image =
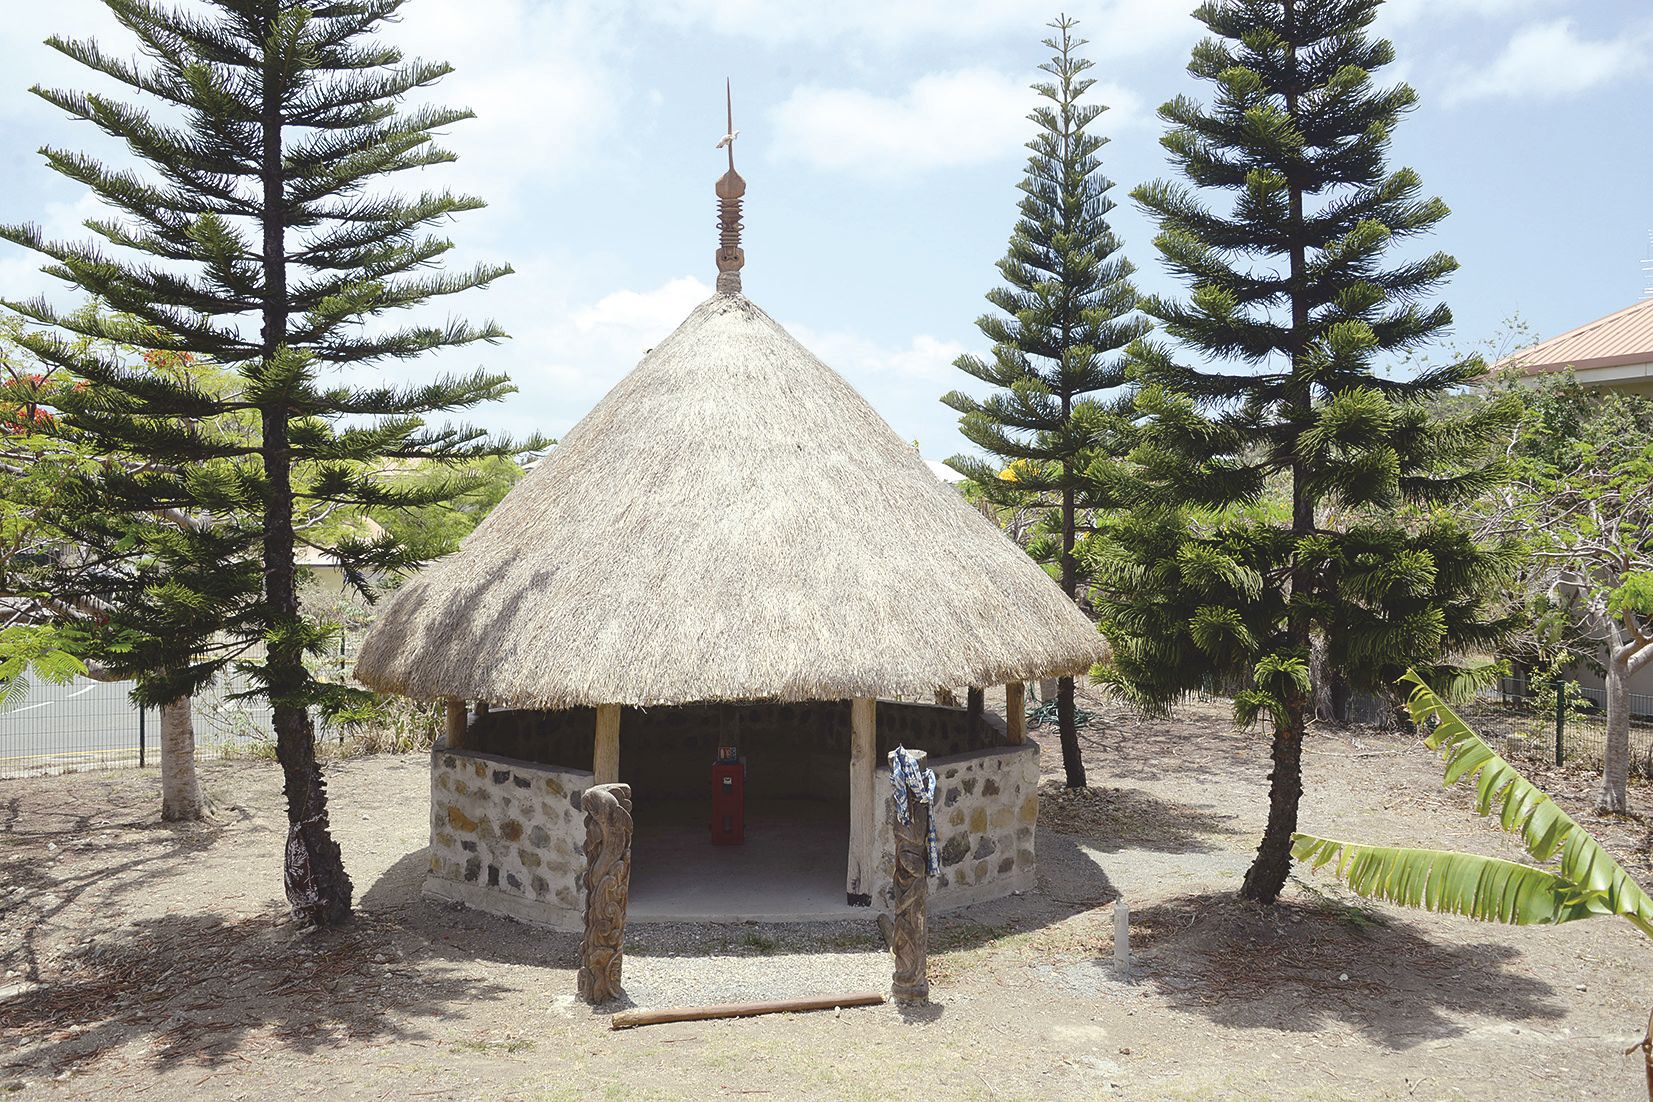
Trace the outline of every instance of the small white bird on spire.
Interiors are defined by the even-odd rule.
[[[715,149],[722,149],[731,146],[733,141],[737,139],[740,135],[740,130],[734,130],[722,137],[716,144]]]

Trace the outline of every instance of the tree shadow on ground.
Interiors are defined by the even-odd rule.
[[[399,859],[360,897],[360,911],[391,922],[417,940],[428,942],[431,954],[454,960],[479,959],[503,964],[576,969],[581,934],[532,925],[421,895],[428,864],[427,852],[422,849]],[[1037,889],[952,910],[932,912],[930,925],[932,952],[945,952],[976,948],[1005,935],[1052,926],[1082,912],[1110,905],[1120,895],[1101,866],[1081,846],[1079,840],[1040,828],[1036,839],[1040,878]],[[626,953],[639,958],[701,956],[769,957],[795,953],[885,951],[872,908],[863,917],[822,922],[632,923],[627,928]]]
[[[249,1047],[283,1048],[306,1054],[347,1041],[424,1036],[414,1022],[442,1017],[448,1009],[499,995],[503,989],[432,962],[406,963],[408,939],[390,923],[369,914],[330,932],[307,932],[265,916],[228,921],[220,916],[193,914],[150,918],[121,928],[59,960],[45,985],[0,1002],[0,1030],[15,1050],[10,1066],[57,1067],[82,1061],[134,1040],[148,1038],[156,1064],[220,1065]]]
[[[226,826],[245,814],[229,807],[213,820],[187,823],[162,823],[151,804],[142,811],[113,811],[102,804],[55,804],[14,798],[9,801],[0,836],[7,847],[7,859],[0,867],[0,965],[33,983],[41,979],[43,935],[61,922],[61,916],[90,892],[94,900],[111,899],[146,890],[182,870],[219,840]]]
[[[1552,985],[1516,970],[1521,953],[1509,945],[1466,940],[1459,942],[1406,920],[1321,897],[1299,898],[1269,906],[1247,903],[1226,892],[1177,897],[1132,913],[1132,944],[1137,956],[1137,976],[1179,1009],[1203,1015],[1221,1027],[1313,1032],[1342,1025],[1391,1050],[1403,1050],[1426,1041],[1458,1036],[1469,1029],[1459,1019],[1469,1015],[1517,1021],[1560,1019],[1565,1012]],[[1098,960],[1089,966],[1111,970],[1111,961]]]
[[[0,962],[18,974],[0,1000],[0,1035],[6,1039],[6,1068],[56,1071],[136,1040],[148,1040],[154,1063],[216,1066],[251,1049],[275,1047],[308,1052],[350,1039],[418,1036],[418,1020],[439,1018],[466,1003],[497,996],[504,989],[481,982],[441,957],[475,958],[475,949],[447,953],[445,943],[398,926],[397,917],[365,913],[338,930],[305,933],[278,911],[245,917],[208,913],[167,914],[119,925],[70,927],[106,906],[119,915],[123,898],[168,891],[167,882],[199,868],[202,856],[249,819],[245,809],[221,806],[212,821],[184,824],[159,823],[153,809],[113,809],[101,803],[53,804],[28,795],[5,813],[0,836],[8,858],[0,867]]]
[[[1213,810],[1210,805],[1196,805],[1163,799],[1141,789],[1097,787],[1071,790],[1055,780],[1041,784],[1039,812],[1041,832],[1072,836],[1094,849],[1109,853],[1130,850],[1177,854],[1214,852],[1226,848],[1219,840],[1243,833],[1236,827],[1237,817]]]
[[[1093,685],[1081,691],[1082,706],[1093,711],[1093,721],[1076,732],[1091,783],[1120,779],[1160,785],[1171,771],[1192,782],[1222,786],[1229,798],[1228,786],[1266,788],[1269,742],[1264,734],[1235,727],[1231,701],[1190,697],[1177,704],[1169,716],[1152,718],[1116,701],[1104,700]],[[1056,745],[1053,731],[1049,744]]]
[[[429,866],[428,849],[422,848],[400,858],[375,881],[359,899],[359,912],[388,922],[436,956],[457,961],[483,960],[502,964],[577,969],[580,933],[538,926],[466,907],[462,904],[423,897],[422,888]]]
[[[1038,882],[1037,889],[976,904],[954,911],[932,912],[928,924],[932,957],[978,949],[1008,937],[1052,927],[1085,912],[1112,905],[1121,895],[1101,865],[1083,849],[1078,839],[1039,827],[1037,834]]]

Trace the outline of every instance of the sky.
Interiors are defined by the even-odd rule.
[[[516,274],[443,304],[444,311],[500,322],[511,341],[449,352],[391,371],[405,382],[480,366],[508,373],[521,390],[476,418],[505,432],[562,434],[711,291],[725,76],[734,84],[737,165],[747,181],[744,292],[858,388],[901,435],[938,459],[968,449],[940,395],[972,382],[951,364],[962,353],[987,351],[976,327],[1014,219],[1045,29],[1056,5],[992,0],[411,0],[390,36],[411,55],[452,62],[456,69],[429,98],[477,112],[443,136],[458,162],[403,175],[408,190],[445,187],[477,193],[491,205],[443,228],[458,244],[451,261],[508,260]],[[1378,78],[1413,84],[1421,103],[1394,133],[1393,165],[1410,165],[1454,211],[1427,245],[1453,253],[1462,266],[1442,295],[1456,316],[1452,345],[1508,347],[1507,323],[1518,316],[1536,340],[1637,302],[1653,280],[1642,268],[1653,229],[1652,13],[1643,0],[1387,0],[1376,22],[1398,57]],[[1114,224],[1144,292],[1177,292],[1152,249],[1152,225],[1127,197],[1135,184],[1169,175],[1154,108],[1176,94],[1207,94],[1185,69],[1200,32],[1188,0],[1076,0],[1068,5],[1095,65],[1105,172],[1116,182]],[[96,0],[11,1],[0,29],[0,221],[37,223],[63,237],[100,210],[84,189],[47,170],[37,151],[45,143],[110,156],[111,140],[26,92],[29,86],[106,87],[41,42],[50,34],[96,38],[107,51],[132,53],[132,42]],[[26,252],[0,242],[0,297],[72,299]]]

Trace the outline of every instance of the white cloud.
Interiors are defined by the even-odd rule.
[[[562,0],[550,5],[521,0],[450,0],[410,5],[407,15],[379,32],[410,56],[452,63],[455,71],[432,88],[413,93],[409,101],[469,107],[477,116],[438,136],[440,142],[460,155],[458,163],[412,172],[390,183],[402,191],[445,188],[477,194],[515,216],[547,188],[589,168],[584,154],[615,129],[615,117],[626,106],[627,84],[620,71],[628,59],[619,12],[598,0]],[[120,90],[119,86],[40,43],[50,34],[93,39],[115,56],[137,56],[138,42],[97,0],[64,0],[52,5],[18,5],[0,25],[0,72],[5,73],[0,121],[37,128],[44,140],[122,160],[115,142],[84,128],[69,128],[58,109],[23,91],[30,84]],[[155,108],[156,102],[124,90],[121,97]],[[467,225],[493,222],[497,215],[488,213]]]
[[[389,34],[408,55],[449,62],[455,71],[422,96],[423,101],[470,108],[477,117],[455,126],[441,141],[460,155],[457,164],[439,168],[439,185],[477,194],[502,207],[521,207],[545,187],[587,167],[581,153],[613,128],[626,85],[616,69],[623,53],[611,11],[580,1],[539,5],[516,0],[468,0],[464,3],[415,4]]]
[[[1391,26],[1409,27],[1427,21],[1433,26],[1445,20],[1478,18],[1493,19],[1508,16],[1536,7],[1560,10],[1566,6],[1563,0],[1387,0],[1380,9],[1378,27],[1385,32]]]
[[[1034,129],[1027,116],[1038,101],[1025,77],[1008,75],[988,69],[967,69],[923,75],[898,95],[882,96],[857,88],[801,87],[770,112],[776,157],[872,178],[884,178],[1025,156],[1022,145]],[[1092,101],[1112,108],[1097,125],[1106,133],[1116,132],[1138,113],[1138,99],[1122,88],[1098,86],[1089,95]]]
[[[1455,102],[1489,98],[1558,98],[1581,93],[1618,78],[1642,62],[1649,37],[1646,31],[1596,41],[1578,36],[1568,19],[1527,25],[1516,32],[1496,58],[1447,89],[1447,100]]]
[[[801,324],[786,324],[786,328],[816,356],[839,373],[883,416],[903,439],[920,441],[925,454],[944,457],[960,449],[955,427],[959,414],[940,403],[941,396],[952,389],[970,389],[969,378],[952,366],[954,361],[968,350],[964,344],[927,334],[919,334],[902,341],[882,342],[848,330],[816,330]]]
[[[925,334],[915,335],[906,344],[886,345],[845,331],[816,331],[801,325],[786,325],[787,329],[819,358],[859,387],[881,381],[897,385],[909,383],[945,383],[949,386],[963,378],[952,365],[955,360],[967,351],[962,344]],[[932,388],[929,392],[933,398],[943,392]]]
[[[1042,0],[843,0],[831,4],[814,0],[651,0],[639,8],[647,17],[677,28],[707,30],[725,36],[751,38],[770,46],[838,40],[878,51],[930,40],[963,42],[1000,39],[1007,34],[1024,34],[1031,44],[1044,34],[1054,9]],[[1079,34],[1092,40],[1086,53],[1095,57],[1134,56],[1172,44],[1183,45],[1196,39],[1199,26],[1188,16],[1194,4],[1174,0],[1078,0],[1065,9],[1080,20]]]
[[[497,360],[523,392],[511,404],[520,412],[533,410],[542,430],[564,432],[651,349],[674,330],[696,305],[713,294],[710,286],[696,277],[677,277],[649,290],[616,290],[592,301],[545,301],[542,294],[545,285],[531,268],[500,285],[519,281],[518,302],[495,302],[492,307],[514,336]]]
[[[8,244],[0,257],[0,297],[16,300],[31,299],[41,295],[58,305],[75,305],[86,296],[56,279],[45,276],[39,269],[50,261],[44,256]],[[82,191],[76,201],[49,201],[37,217],[19,219],[35,222],[48,240],[103,244],[102,240],[83,227],[87,219],[118,217],[118,213],[103,204],[94,193]]]
[[[669,25],[709,30],[722,35],[755,39],[771,44],[806,42],[824,38],[853,38],[869,46],[885,46],[909,42],[918,38],[941,36],[956,40],[976,38],[1017,26],[1039,27],[1050,18],[1044,6],[1031,0],[906,0],[895,4],[865,0],[823,4],[810,0],[656,0],[645,8],[651,17]]]
[[[0,118],[13,122],[62,120],[61,111],[25,91],[36,84],[52,87],[119,87],[43,43],[51,34],[71,39],[95,39],[107,48],[135,51],[136,39],[118,23],[105,5],[95,0],[63,0],[54,4],[8,4],[5,19],[0,22],[0,72],[5,73],[0,99]]]

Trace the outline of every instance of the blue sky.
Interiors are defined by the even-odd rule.
[[[513,431],[563,432],[711,289],[724,76],[734,78],[738,165],[748,181],[745,291],[863,392],[903,436],[940,458],[964,446],[940,394],[966,382],[951,359],[984,346],[973,327],[1013,221],[1041,39],[1056,6],[1007,0],[605,0],[412,0],[393,35],[411,52],[457,66],[433,98],[479,112],[446,136],[460,162],[404,179],[408,189],[447,185],[480,193],[492,206],[454,224],[455,258],[510,260],[518,274],[450,303],[469,317],[493,316],[515,337],[509,344],[443,355],[440,367],[505,369],[522,391],[482,419]],[[1432,241],[1463,264],[1444,296],[1458,318],[1453,339],[1466,346],[1489,340],[1517,312],[1542,337],[1635,302],[1653,278],[1640,271],[1653,225],[1653,141],[1645,122],[1653,99],[1653,12],[1629,0],[1389,0],[1377,23],[1399,55],[1387,75],[1416,86],[1422,103],[1395,135],[1395,163],[1411,165],[1454,212]],[[1186,0],[1085,0],[1067,6],[1091,42],[1108,174],[1118,182],[1115,223],[1144,290],[1171,290],[1128,188],[1166,172],[1154,107],[1179,91],[1203,94],[1184,69],[1199,31]],[[108,141],[25,92],[32,82],[87,87],[90,78],[39,42],[49,33],[93,37],[123,51],[128,41],[94,0],[11,6],[0,35],[0,220],[39,222],[61,235],[98,211],[82,190],[48,172],[34,151],[45,142],[109,154]],[[0,245],[0,295],[60,294],[30,255]],[[436,369],[430,361],[398,372],[412,379]]]

